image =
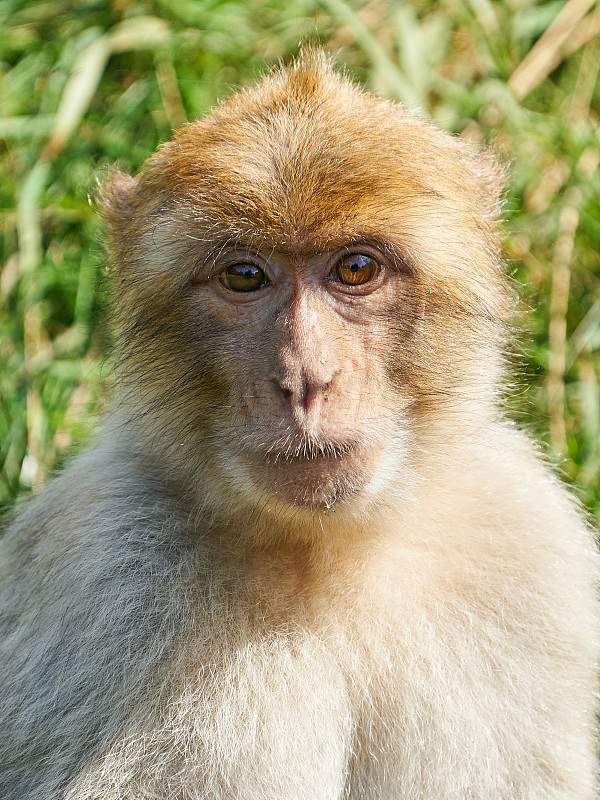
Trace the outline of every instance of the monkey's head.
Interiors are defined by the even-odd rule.
[[[230,508],[283,509],[301,517],[330,508],[363,508],[385,496],[388,485],[410,483],[412,465],[429,432],[443,420],[454,428],[493,414],[507,297],[495,230],[501,175],[490,156],[473,153],[469,147],[395,104],[363,92],[333,70],[321,52],[303,52],[291,68],[279,70],[180,131],[151,158],[135,179],[116,171],[103,191],[115,268],[121,407],[148,459],[181,477],[186,488]]]

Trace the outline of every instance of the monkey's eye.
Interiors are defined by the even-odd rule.
[[[253,292],[265,286],[269,281],[263,270],[259,267],[251,263],[237,263],[229,266],[220,273],[219,277],[222,283],[228,288],[237,292]]]
[[[368,255],[357,253],[353,253],[342,256],[336,263],[332,271],[331,276],[345,285],[356,286],[364,284],[371,280],[376,274],[378,265],[376,261]]]

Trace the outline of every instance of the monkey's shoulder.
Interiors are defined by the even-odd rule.
[[[143,524],[152,525],[152,518],[160,516],[169,505],[168,496],[158,482],[154,482],[133,459],[112,451],[107,447],[99,446],[91,448],[75,458],[70,465],[20,506],[7,532],[9,542],[16,537],[37,544],[42,537],[56,541],[63,538],[72,544],[76,542],[78,528],[83,528],[86,533],[94,531],[98,539],[118,527],[120,531],[135,524],[136,520]]]
[[[22,505],[0,543],[0,625],[10,627],[11,623],[35,629],[43,625],[43,619],[56,626],[58,620],[77,616],[82,625],[86,615],[95,618],[95,605],[101,598],[105,607],[113,601],[120,614],[133,613],[137,605],[151,596],[168,596],[174,573],[180,574],[181,563],[188,560],[189,535],[186,516],[177,503],[160,485],[152,482],[134,462],[116,458],[99,447],[82,454],[63,472]],[[30,609],[35,609],[30,620],[24,620]]]
[[[436,509],[438,519],[444,515],[450,520],[460,520],[474,532],[492,526],[509,537],[513,531],[519,539],[529,532],[541,546],[546,537],[552,538],[555,532],[562,538],[568,538],[571,531],[578,539],[580,531],[587,529],[584,512],[574,495],[558,477],[558,472],[526,434],[509,422],[497,422],[480,435],[475,434],[470,441],[461,442],[453,456],[435,464],[430,473],[425,491],[419,500],[421,507]]]
[[[599,575],[597,550],[592,531],[579,504],[525,434],[509,424],[500,423],[467,440],[465,436],[455,451],[429,463],[411,501],[399,512],[391,503],[388,519],[390,533],[386,537],[387,563],[394,572],[393,586],[403,582],[403,575],[423,575],[421,592],[449,591],[449,596],[482,597],[487,592],[514,598],[518,604],[524,596],[561,594],[561,599],[573,599],[579,594],[591,594],[591,587]],[[570,586],[564,575],[570,575]]]
[[[175,534],[169,543],[166,531],[175,532],[181,524],[173,504],[143,484],[131,464],[113,461],[100,449],[92,449],[78,458],[66,470],[21,506],[0,544],[0,673],[3,677],[3,691],[0,700],[0,748],[1,780],[19,787],[17,794],[1,792],[4,797],[37,797],[36,780],[46,773],[49,787],[62,785],[78,762],[82,749],[94,747],[104,736],[122,726],[136,702],[149,691],[161,663],[175,647],[171,609],[176,603],[172,586],[182,544]],[[54,764],[48,772],[40,766],[47,762]]]

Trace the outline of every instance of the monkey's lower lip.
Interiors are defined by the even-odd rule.
[[[297,505],[312,507],[331,507],[341,499],[357,492],[365,485],[369,476],[368,464],[373,460],[362,448],[354,446],[331,448],[330,453],[313,451],[306,453],[282,453],[256,454],[251,458],[252,466],[252,479],[256,486],[281,500]]]

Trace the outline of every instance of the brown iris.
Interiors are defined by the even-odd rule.
[[[358,253],[353,253],[342,256],[337,262],[331,274],[335,278],[344,284],[352,286],[358,286],[366,283],[373,278],[377,270],[377,264],[374,259],[367,255]]]
[[[262,269],[254,264],[250,263],[237,263],[229,266],[221,272],[219,277],[224,285],[231,290],[238,292],[252,292],[258,290],[268,283],[267,277]]]

